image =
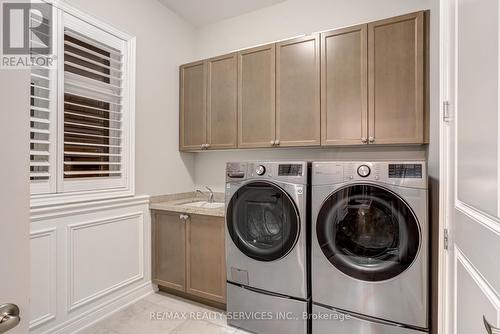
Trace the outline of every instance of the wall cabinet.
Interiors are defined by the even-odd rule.
[[[180,67],[180,151],[187,151],[213,149],[236,148],[237,144],[236,130],[237,104],[237,66],[235,54],[230,54],[203,61],[187,64]]]
[[[226,304],[225,238],[224,225],[224,218],[198,215],[186,215],[172,212],[154,211],[152,225],[153,282],[166,288],[182,292],[186,294],[222,304]]]
[[[321,138],[322,145],[354,145],[367,143],[368,115],[367,97],[368,93],[367,50],[367,25],[360,25],[321,34],[321,95],[322,99],[321,106],[322,123]]]
[[[275,45],[271,44],[238,52],[238,147],[245,148],[272,147],[274,144],[276,134],[275,123]]]
[[[318,33],[314,35],[285,41],[276,44],[276,131],[275,146],[311,146],[320,145],[320,41]]]
[[[203,62],[188,64],[181,67],[181,114],[185,114],[181,122],[182,141],[181,150],[197,150],[211,148],[251,148],[381,144],[425,144],[428,140],[428,80],[427,13],[423,11],[374,22],[293,39],[240,51],[234,56],[224,56]],[[188,80],[202,80],[208,72],[208,83],[193,83]],[[203,122],[205,109],[208,109],[208,128]],[[206,89],[208,94],[207,103],[202,96]],[[234,111],[237,104],[237,117]]]
[[[369,142],[377,144],[421,144],[426,140],[424,126],[425,121],[424,110],[425,106],[424,95],[424,60],[425,56],[424,43],[424,11],[368,24],[368,38],[369,106]]]

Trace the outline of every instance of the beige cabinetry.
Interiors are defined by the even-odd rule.
[[[368,110],[367,103],[368,88],[367,83],[368,79],[367,66],[367,24],[328,32],[321,34],[321,89],[322,93],[321,114],[322,120],[321,141],[322,145],[354,145],[367,143]]]
[[[269,147],[273,146],[276,134],[275,129],[275,45],[271,44],[238,52],[238,147],[243,148],[248,148]]]
[[[428,12],[421,11],[384,20],[283,41],[243,50],[233,54],[181,66],[181,150],[187,151],[213,149],[325,146],[379,144],[403,145],[427,143],[428,136]]]
[[[153,282],[165,288],[180,292],[187,296],[192,296],[222,304],[226,304],[226,287],[225,250],[224,218],[199,215],[187,215],[173,212],[153,211],[152,231],[153,277]]]
[[[320,41],[318,33],[313,35],[285,41],[276,44],[276,131],[275,146],[309,146],[320,145]]]
[[[237,148],[237,139],[236,135],[237,127],[236,119],[237,115],[237,66],[235,53],[181,66],[180,75],[180,151],[190,151],[214,149]]]
[[[206,118],[206,62],[200,61],[181,66],[180,71],[180,134],[180,150],[197,150],[207,143]]]
[[[207,65],[208,80],[207,87],[207,149],[224,149],[237,147],[237,59],[236,54],[231,54],[208,60]]]
[[[377,144],[421,144],[426,140],[424,127],[425,121],[424,110],[425,106],[424,95],[424,49],[425,39],[424,21],[425,17],[424,12],[415,13],[368,24],[368,39],[369,105],[369,142]]]

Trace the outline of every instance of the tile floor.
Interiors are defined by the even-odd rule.
[[[78,332],[78,334],[176,334],[248,334],[248,332],[227,326],[224,312],[220,310],[160,292],[148,296],[87,328]],[[153,315],[156,319],[152,319]]]

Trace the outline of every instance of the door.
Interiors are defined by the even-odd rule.
[[[275,137],[275,45],[271,44],[238,52],[238,147],[245,148],[270,147],[274,145]]]
[[[500,251],[500,197],[499,160],[500,156],[499,111],[499,3],[495,0],[448,0],[440,16],[445,28],[443,34],[445,45],[443,53],[446,57],[441,77],[444,89],[443,96],[450,106],[441,125],[443,137],[441,159],[441,173],[444,184],[441,198],[442,202],[444,225],[448,232],[447,250],[442,251],[442,268],[446,269],[442,277],[443,298],[444,302],[442,329],[444,333],[466,334],[471,333],[496,333],[495,328],[500,328],[500,268],[498,258]]]
[[[2,257],[0,268],[0,316],[8,309],[1,306],[7,303],[16,304],[20,309],[21,322],[8,333],[28,333],[30,317],[29,302],[30,279],[29,210],[29,169],[29,146],[30,99],[29,94],[30,72],[23,70],[0,70],[0,99],[1,103],[0,120],[0,139],[3,143],[0,147],[2,162],[1,170],[4,175],[0,189],[0,211],[2,216],[0,220],[0,250]],[[0,324],[0,333],[7,328],[16,323],[15,316]],[[0,1],[1,6],[4,1]],[[9,313],[13,315],[14,311]]]
[[[211,59],[207,61],[208,82],[207,87],[207,125],[208,149],[224,149],[237,147],[237,54],[230,54]]]
[[[424,12],[418,12],[368,24],[368,47],[369,105],[369,142],[377,144],[424,144],[424,41]]]
[[[420,226],[414,214],[407,204],[400,197],[388,190],[378,186],[366,184],[358,184],[342,188],[331,194],[323,204],[319,212],[316,225],[316,234],[319,246],[327,260],[336,268],[345,274],[356,279],[370,282],[385,281],[398,276],[412,265],[419,251],[421,240]]]
[[[283,258],[292,250],[296,243],[300,232],[300,221],[297,209],[291,198],[280,188],[270,183],[264,182],[251,182],[241,187],[233,196],[228,204],[226,220],[229,234],[233,242],[243,254],[255,260],[268,262]]]
[[[194,295],[225,304],[226,302],[226,273],[225,250],[225,240],[224,219],[218,217],[190,215],[187,226],[187,292]]]
[[[367,24],[353,27],[326,32],[321,34],[321,77],[322,83],[321,87],[322,95],[321,110],[322,120],[321,141],[322,145],[355,145],[366,144],[368,136],[367,132],[368,118],[367,99],[368,91],[367,82],[368,78],[367,69]]]
[[[184,216],[177,213],[163,212],[154,212],[153,227],[152,225],[154,239],[152,244],[153,256],[153,283],[181,291],[185,291],[186,285],[185,265],[186,263],[185,245],[186,237],[186,220]]]
[[[276,44],[276,135],[275,146],[320,146],[320,42],[318,33],[314,35],[285,41]]]
[[[203,61],[192,63],[181,66],[180,71],[180,139],[180,150],[199,150],[204,149],[207,143],[206,122],[206,63]]]

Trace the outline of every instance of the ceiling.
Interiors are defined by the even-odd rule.
[[[159,0],[160,2],[195,26],[198,27],[213,23],[225,19],[233,17],[269,6],[285,1],[286,0]]]

